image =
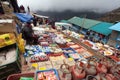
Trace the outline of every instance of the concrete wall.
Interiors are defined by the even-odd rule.
[[[111,46],[116,47],[116,42],[117,44],[116,40],[117,36],[118,36],[118,32],[116,31],[112,31],[111,36],[110,34],[109,40],[107,44]]]

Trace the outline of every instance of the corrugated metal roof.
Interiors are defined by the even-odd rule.
[[[100,33],[107,36],[108,35],[113,31],[108,28],[110,27],[114,24],[111,23],[103,22],[101,23],[100,23],[90,28],[90,30]]]
[[[117,31],[120,31],[120,22],[110,27],[109,29]]]
[[[88,29],[93,26],[97,24],[101,23],[101,21],[92,20],[92,19],[81,18],[77,17],[74,17],[68,20],[68,22],[69,22],[76,25],[86,29]]]

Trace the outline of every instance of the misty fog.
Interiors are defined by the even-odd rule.
[[[92,11],[100,13],[108,12],[112,10],[120,7],[120,0],[18,0],[19,7],[22,3],[26,9],[27,6],[29,6],[32,11],[38,11],[36,10],[43,11],[53,11],[51,12],[55,11],[60,12],[67,10],[70,10],[78,12],[83,11]]]

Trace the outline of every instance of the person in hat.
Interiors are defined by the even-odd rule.
[[[27,22],[25,26],[23,27],[22,31],[23,37],[26,41],[27,44],[32,44],[34,40],[33,35],[34,37],[33,30],[31,24],[31,22]]]

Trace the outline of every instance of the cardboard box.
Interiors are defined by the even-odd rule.
[[[12,32],[17,33],[15,23],[13,22],[11,23],[0,23],[0,33],[14,33]]]

